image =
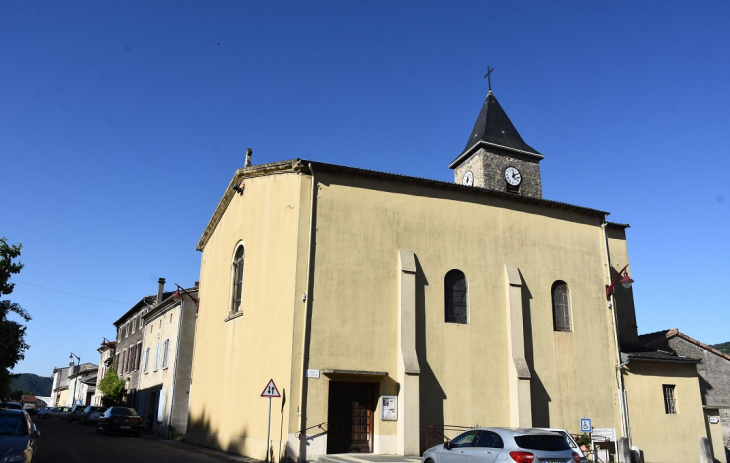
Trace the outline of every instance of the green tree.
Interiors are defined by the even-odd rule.
[[[117,405],[122,401],[126,392],[125,382],[117,376],[116,365],[111,365],[107,371],[104,377],[100,382],[98,387],[103,395],[103,401],[105,406]]]
[[[20,401],[22,398],[23,394],[24,394],[22,390],[12,390],[9,396],[11,400]]]
[[[19,305],[8,300],[0,300],[0,397],[6,397],[10,391],[10,371],[20,361],[24,359],[24,353],[29,347],[25,340],[26,325],[8,319],[8,315],[12,312],[26,322],[31,321],[31,316]],[[20,272],[23,266],[20,262],[13,262],[20,254],[22,244],[8,245],[7,240],[4,236],[0,241],[0,297],[10,294],[14,288],[14,283],[8,283],[11,276]]]

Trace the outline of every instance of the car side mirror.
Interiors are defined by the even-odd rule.
[[[33,430],[30,435],[31,438],[36,438],[40,437],[41,434],[40,431],[36,430]]]
[[[452,443],[449,441],[448,441],[443,444],[443,448],[447,450],[451,450],[453,447]]]

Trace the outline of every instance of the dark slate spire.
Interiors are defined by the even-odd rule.
[[[505,112],[502,108],[493,94],[490,90],[486,98],[480,113],[464,150],[465,153],[476,144],[483,141],[493,145],[497,145],[508,149],[517,150],[537,155],[543,157],[540,153],[525,143]]]

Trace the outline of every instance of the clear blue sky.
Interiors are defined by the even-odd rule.
[[[0,2],[0,152],[3,194],[0,235],[23,244],[21,282],[10,297],[33,315],[26,338],[31,347],[15,371],[50,375],[53,366],[67,365],[69,350],[96,364],[101,336],[115,337],[112,323],[144,295],[155,294],[158,277],[189,287],[199,276],[200,255],[194,248],[235,170],[243,165],[245,148],[253,147],[255,164],[297,157],[441,180],[454,180],[448,164],[461,152],[487,92],[486,67],[493,66],[493,91],[527,143],[545,155],[541,168],[545,198],[612,212],[609,220],[631,224],[628,236],[640,333],[675,328],[706,343],[730,342],[730,313],[725,292],[730,278],[729,212],[730,4],[726,1],[554,1],[360,2],[130,1],[5,1]]]

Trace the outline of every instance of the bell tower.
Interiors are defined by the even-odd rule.
[[[527,197],[542,198],[542,189],[539,162],[545,157],[525,143],[490,89],[465,148],[462,152],[448,167],[454,170],[456,184],[507,192]]]

